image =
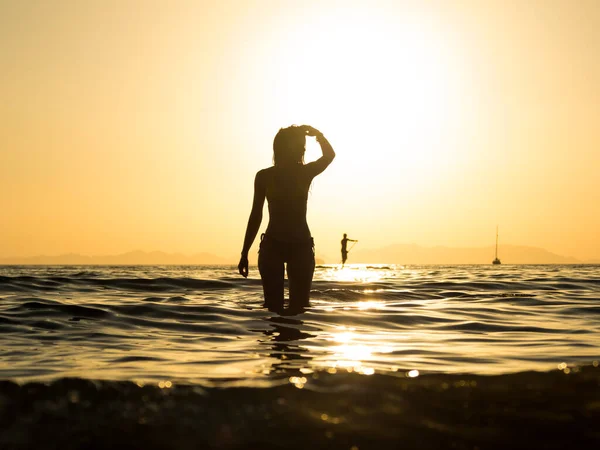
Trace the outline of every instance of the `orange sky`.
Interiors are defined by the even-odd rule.
[[[328,136],[338,155],[331,167],[314,182],[309,200],[309,222],[320,254],[336,255],[342,232],[360,240],[364,249],[395,243],[458,246],[493,246],[496,223],[500,226],[500,243],[537,246],[580,259],[600,258],[600,4],[596,1],[430,1],[426,2],[240,1],[30,1],[0,3],[0,193],[0,257],[66,253],[111,254],[135,249],[190,253],[205,251],[228,257],[240,252],[252,196],[254,172],[271,164],[272,138],[279,128],[293,123],[314,125]],[[306,159],[317,158],[317,149],[310,143]]]

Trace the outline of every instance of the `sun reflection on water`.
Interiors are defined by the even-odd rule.
[[[381,344],[373,336],[358,334],[355,329],[342,326],[339,331],[332,334],[328,340],[333,343],[328,349],[330,353],[330,358],[323,363],[331,373],[335,373],[338,369],[344,369],[349,372],[357,372],[367,375],[371,375],[375,373],[375,369],[369,365],[369,361],[373,361],[377,359],[376,354],[389,353],[394,350],[390,347]]]
[[[367,283],[380,281],[388,276],[392,272],[390,267],[384,266],[383,267],[354,264],[353,265],[343,266],[328,266],[322,273],[323,278],[330,281],[351,282],[358,282]]]
[[[372,300],[368,300],[370,301],[360,301],[355,304],[357,308],[358,309],[362,311],[367,310],[381,310],[385,308],[385,306],[384,302],[380,301]]]

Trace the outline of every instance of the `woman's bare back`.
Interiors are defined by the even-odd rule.
[[[268,203],[269,215],[269,222],[266,233],[269,237],[285,242],[305,242],[311,239],[311,234],[306,220],[308,192],[313,178],[309,165],[298,164],[293,166],[283,167],[274,166],[263,170],[258,173],[258,182],[264,186],[265,194]]]

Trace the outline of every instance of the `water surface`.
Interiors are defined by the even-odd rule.
[[[235,383],[261,387],[297,375],[296,381],[313,372],[403,375],[433,373],[501,374],[527,370],[549,371],[563,365],[591,364],[600,357],[600,266],[476,266],[348,266],[318,266],[311,295],[312,306],[305,313],[284,317],[262,309],[262,288],[255,267],[248,280],[237,275],[234,266],[0,266],[0,378],[18,381],[51,380],[66,377],[115,380],[164,381],[209,384]]]

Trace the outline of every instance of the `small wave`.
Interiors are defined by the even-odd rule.
[[[228,289],[233,287],[232,283],[219,280],[207,280],[184,278],[166,278],[144,279],[118,278],[110,279],[82,279],[78,280],[90,285],[96,285],[120,289],[137,290],[148,292],[168,291],[174,288],[180,288],[201,290]]]
[[[0,325],[18,325],[19,323],[18,321],[13,319],[2,316],[0,316]],[[3,331],[3,328],[0,328],[0,331]]]
[[[85,278],[94,277],[101,277],[102,273],[101,272],[93,271],[80,271],[73,274],[72,277],[81,277]]]
[[[545,333],[552,334],[557,333],[559,334],[564,333],[564,330],[530,326],[523,326],[505,325],[493,324],[478,322],[465,322],[463,323],[441,326],[437,329],[451,330],[455,331],[459,330],[462,331],[483,332],[487,333],[510,332],[539,333]]]
[[[102,309],[85,306],[66,304],[55,301],[43,300],[45,301],[27,301],[18,306],[5,310],[11,314],[17,314],[29,317],[42,315],[46,316],[55,314],[71,316],[89,317],[94,318],[101,318],[110,315],[110,313]]]
[[[93,292],[94,287],[98,288],[150,292],[168,292],[177,289],[206,291],[237,288],[247,280],[200,279],[186,278],[172,278],[168,277],[156,278],[102,278],[96,277],[92,278],[86,277],[87,273],[81,272],[68,277],[55,277],[43,278],[27,276],[8,277],[0,276],[0,291],[56,291],[66,289],[71,289],[83,292]]]
[[[44,329],[47,330],[60,330],[64,328],[64,325],[58,322],[48,319],[44,319],[46,320],[31,321],[26,324],[31,327]]]
[[[164,359],[163,358],[147,356],[127,356],[125,357],[117,358],[111,361],[114,363],[121,363],[136,362],[157,361],[164,361]]]

